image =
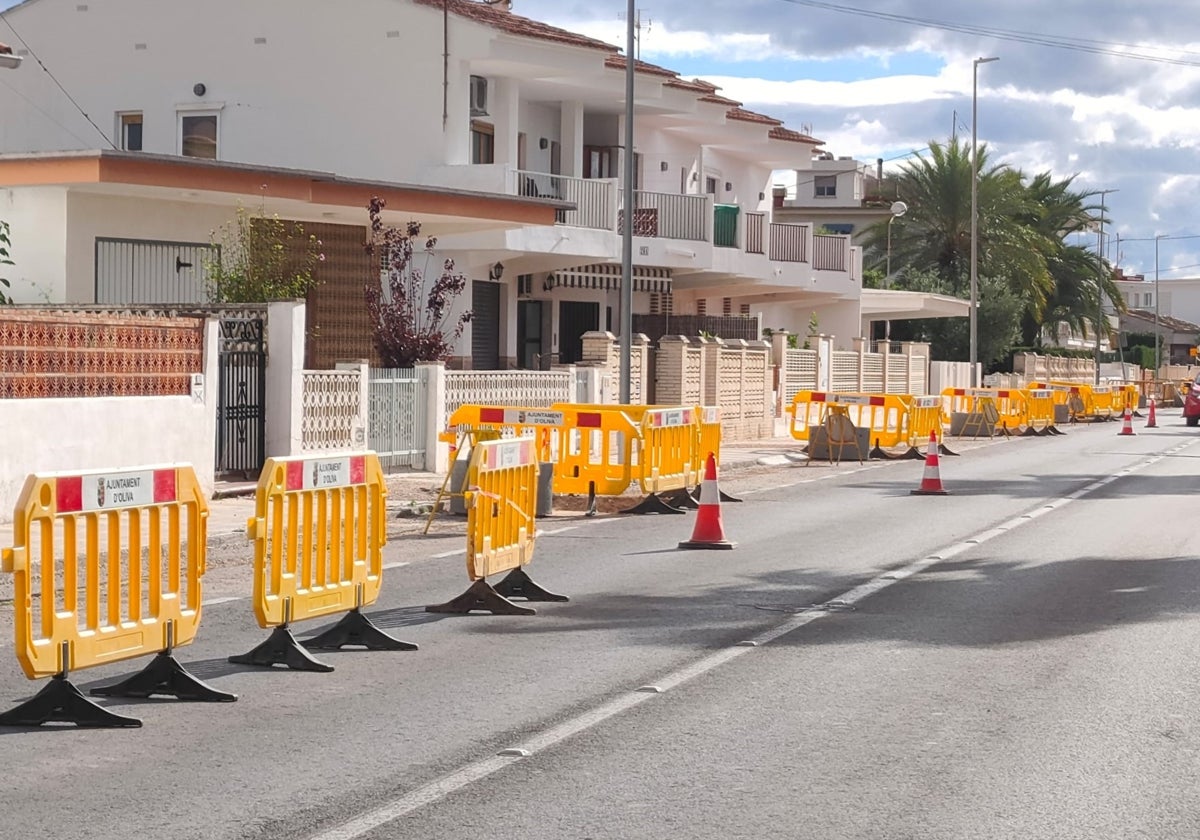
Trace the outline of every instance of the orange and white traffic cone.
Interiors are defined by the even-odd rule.
[[[922,481],[919,488],[910,491],[910,495],[948,495],[941,482],[939,468],[939,456],[936,430],[931,430]]]
[[[1136,435],[1132,427],[1132,416],[1129,408],[1127,407],[1124,413],[1122,430],[1119,432],[1119,436],[1129,436]]]
[[[1148,418],[1145,427],[1148,428],[1157,428],[1156,417],[1156,407],[1155,400],[1152,396],[1149,401],[1149,409]]]
[[[713,454],[709,453],[706,464],[705,474],[701,484],[696,522],[691,539],[678,544],[680,549],[731,549],[735,547],[735,543],[726,540],[720,510],[720,492],[718,487],[716,462]]]

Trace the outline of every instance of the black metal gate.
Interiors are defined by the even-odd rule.
[[[265,389],[266,355],[264,343],[264,321],[260,318],[222,318],[220,322],[219,375],[218,389],[216,473],[257,474],[265,461]]]

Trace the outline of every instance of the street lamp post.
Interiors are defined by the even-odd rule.
[[[1101,199],[1101,213],[1099,222],[1097,248],[1098,259],[1097,302],[1097,311],[1098,319],[1095,326],[1095,340],[1094,361],[1095,369],[1094,384],[1098,386],[1100,382],[1101,335],[1099,326],[1104,322],[1103,291],[1102,282],[1105,268],[1104,243],[1104,226],[1106,211],[1106,195],[1120,190],[1114,188],[1100,191]]]
[[[885,289],[890,287],[891,271],[891,226],[893,221],[897,218],[903,216],[907,211],[907,205],[901,201],[894,201],[890,209],[891,215],[888,220],[887,229],[887,247],[886,256],[885,275],[883,283]],[[890,320],[885,320],[885,329],[884,338],[886,342],[890,342]]]
[[[972,388],[978,386],[977,372],[978,362],[978,320],[977,316],[978,296],[977,257],[978,246],[977,237],[977,187],[978,177],[977,154],[977,88],[978,68],[980,64],[997,61],[999,57],[978,57],[973,62],[972,119],[971,184],[970,267],[969,359],[971,368],[971,380]]]
[[[1159,242],[1163,235],[1156,235],[1154,239],[1155,245],[1155,284],[1154,289],[1155,311],[1155,367],[1154,376],[1156,381],[1158,380],[1161,363],[1160,355],[1161,351],[1161,343],[1159,289]]]

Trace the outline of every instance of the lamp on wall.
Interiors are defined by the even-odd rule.
[[[493,281],[500,281],[504,271],[504,265],[500,262],[498,262],[489,268],[488,275],[489,279]]]
[[[664,160],[660,164],[660,171],[664,172],[668,171],[669,167],[669,162]]]
[[[732,190],[732,186],[731,182],[726,181],[724,185],[724,190],[727,192]]]
[[[548,148],[549,142],[547,138],[543,137],[539,139],[539,149],[544,150]]]

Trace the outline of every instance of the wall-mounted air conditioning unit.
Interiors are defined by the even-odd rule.
[[[487,78],[473,75],[470,78],[470,113],[471,117],[488,115],[488,89]]]

